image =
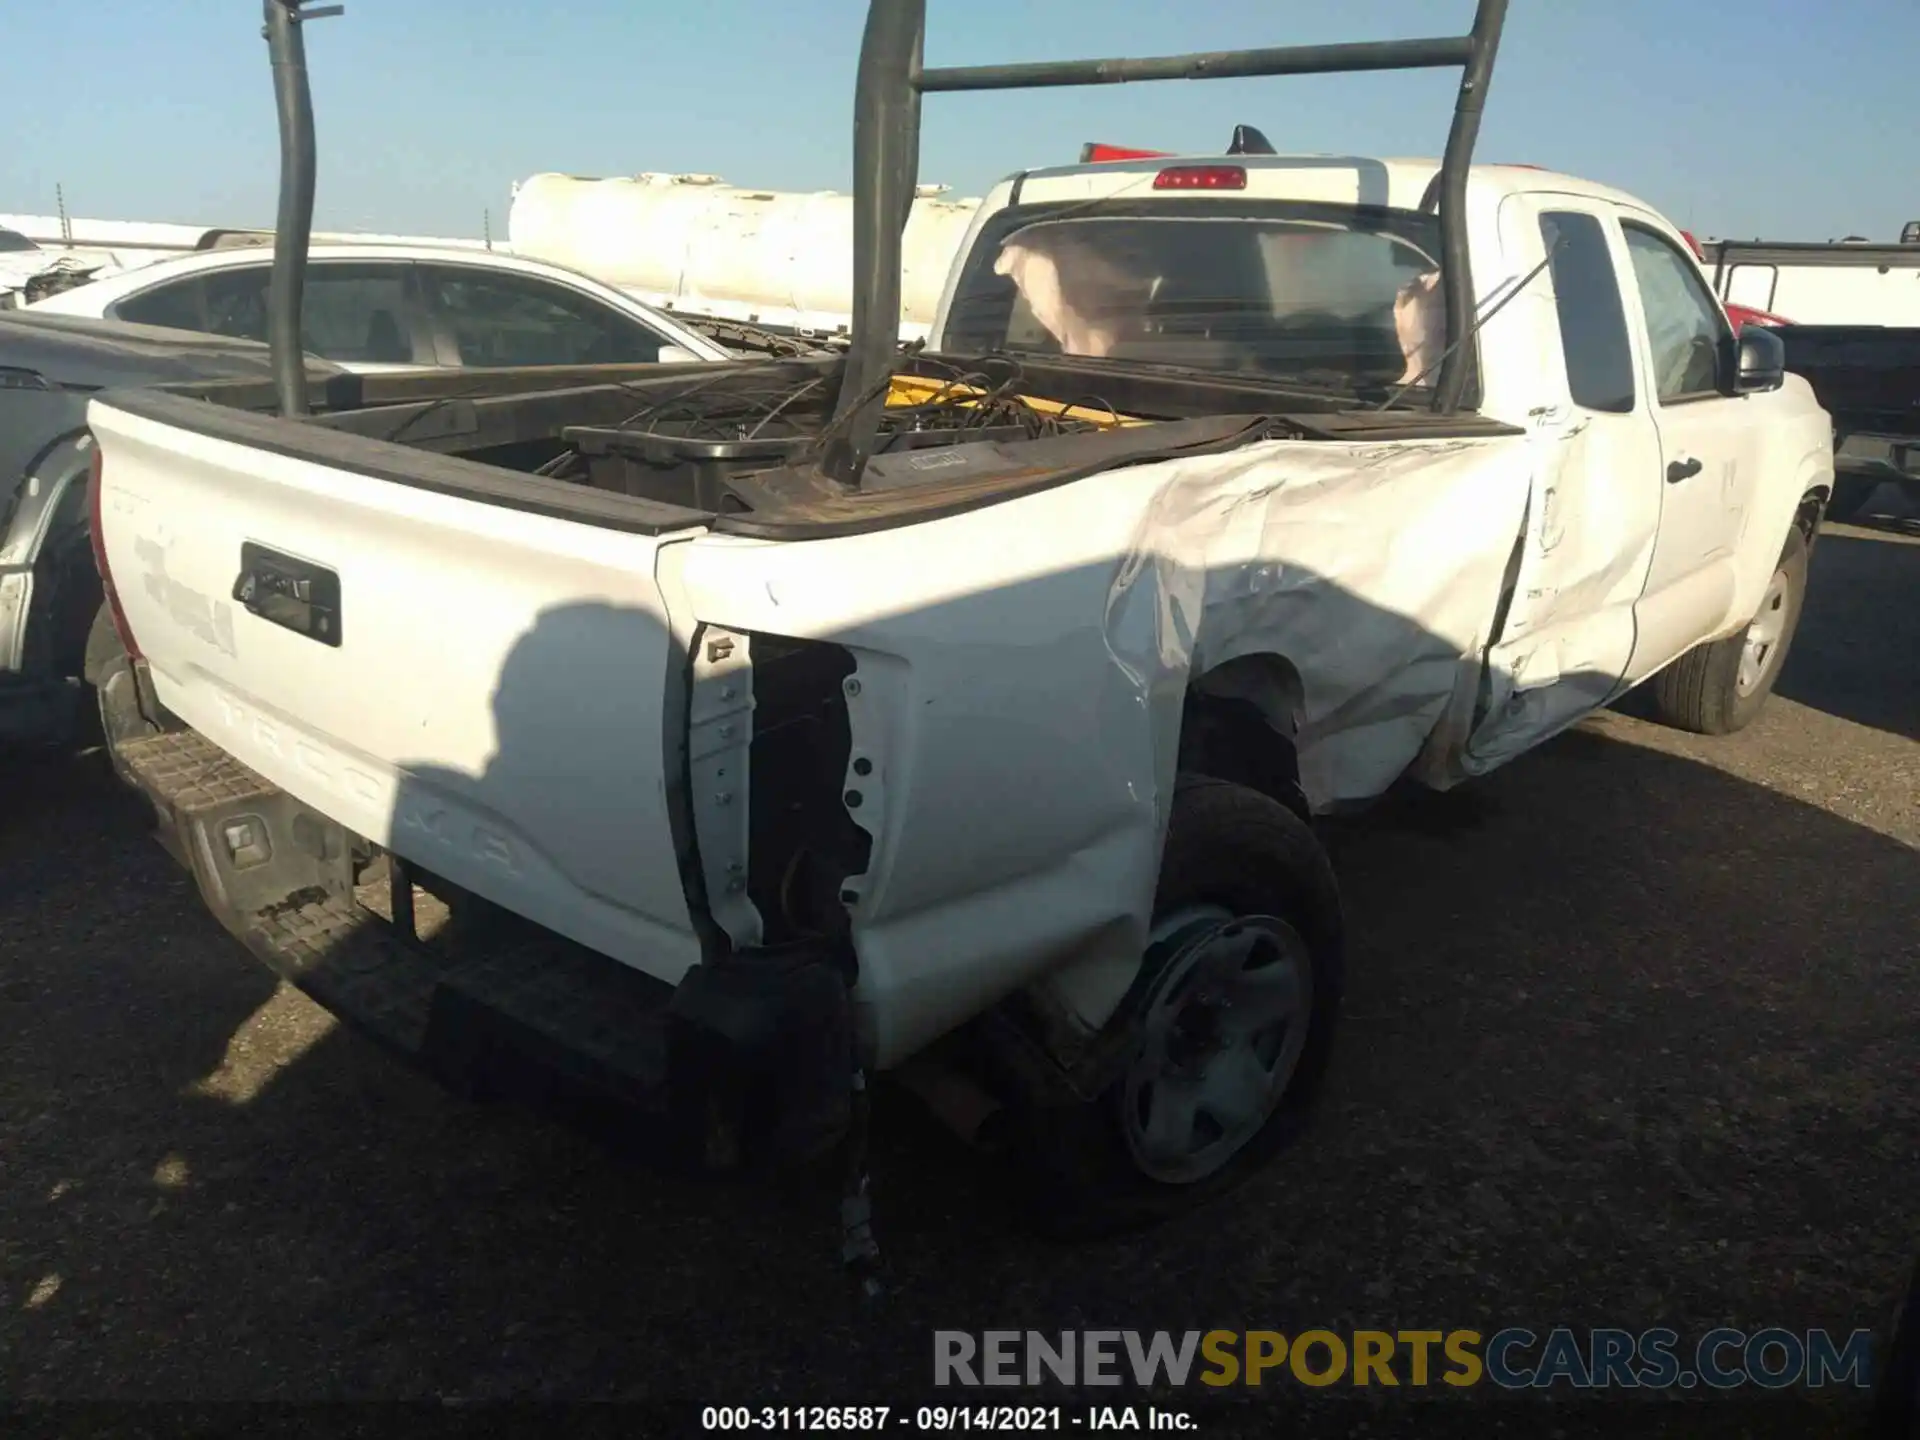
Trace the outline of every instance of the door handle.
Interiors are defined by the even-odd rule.
[[[1682,457],[1669,463],[1666,470],[1667,483],[1677,483],[1700,473],[1703,467],[1702,461],[1695,457]]]

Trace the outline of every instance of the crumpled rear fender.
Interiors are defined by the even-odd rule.
[[[710,535],[688,543],[677,560],[679,599],[697,623],[844,646],[856,665],[846,702],[853,740],[844,789],[860,796],[848,816],[873,837],[868,871],[848,884],[862,1021],[881,1065],[894,1063],[1010,992],[1050,976],[1084,1024],[1100,1025],[1132,981],[1148,926],[1189,681],[1242,656],[1283,656],[1298,677],[1297,743],[1302,784],[1314,810],[1378,795],[1413,763],[1446,717],[1466,706],[1528,496],[1528,448],[1519,438],[1381,443],[1263,442],[1235,452],[1130,467],[926,524],[820,541],[776,543]]]

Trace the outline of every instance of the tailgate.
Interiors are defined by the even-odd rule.
[[[395,447],[331,434],[314,438],[324,461],[298,455],[307,427],[285,421],[273,451],[180,424],[173,416],[207,410],[206,429],[226,429],[224,413],[197,403],[144,395],[94,403],[89,420],[102,448],[101,523],[104,554],[129,625],[163,704],[234,757],[341,825],[530,919],[672,982],[699,957],[667,810],[668,697],[677,655],[655,570],[669,535],[612,529],[341,467],[341,452],[363,444],[374,462],[459,466],[434,456],[395,457]]]

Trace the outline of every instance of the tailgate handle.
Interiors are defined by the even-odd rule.
[[[341,591],[338,573],[318,565],[292,557],[252,542],[242,542],[241,569],[232,589],[232,598],[253,615],[296,634],[337,649],[341,643]]]

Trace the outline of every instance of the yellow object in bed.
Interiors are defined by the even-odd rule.
[[[896,374],[892,379],[887,400],[889,407],[924,404],[937,399],[977,396],[985,393],[977,387],[929,377]],[[1069,405],[1039,397],[1022,395],[1014,398],[1036,412],[1071,420],[1107,426],[1134,426],[1152,423],[1140,418],[1119,414],[1107,408],[1090,408],[1084,405]]]

